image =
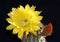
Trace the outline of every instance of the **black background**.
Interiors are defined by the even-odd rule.
[[[26,6],[24,5],[29,4],[31,7],[31,5],[35,5],[36,6],[36,10],[40,10],[38,11],[42,10],[43,12],[40,14],[44,17],[42,21],[45,25],[49,23],[50,21],[53,25],[53,32],[51,36],[47,37],[46,38],[48,42],[60,42],[60,0],[0,0],[0,42],[20,42],[20,41],[17,37],[17,36],[12,34],[11,31],[6,31],[6,26],[9,25],[5,19],[5,18],[9,17],[7,15],[7,13],[9,13],[13,7],[18,7],[20,5]]]

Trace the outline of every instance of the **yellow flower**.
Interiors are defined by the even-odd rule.
[[[16,8],[12,8],[12,10],[9,14],[8,12],[8,16],[11,18],[6,18],[6,20],[9,21],[7,22],[11,24],[8,26],[7,26],[6,30],[12,30],[13,28],[13,32],[11,33],[16,34],[18,34],[18,38],[22,39],[23,37],[24,32],[26,36],[30,33],[29,32],[33,34],[34,35],[36,35],[36,31],[40,30],[40,26],[43,25],[39,22],[42,20],[42,16],[40,16],[38,15],[42,12],[40,11],[35,11],[35,6],[31,6],[31,7],[27,4],[25,7],[24,9],[24,7],[20,5],[20,7]]]

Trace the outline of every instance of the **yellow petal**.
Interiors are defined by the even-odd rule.
[[[10,12],[9,14],[8,12],[8,16],[11,18],[12,17],[14,13],[12,12]]]
[[[39,16],[35,19],[39,21],[40,20],[42,20],[43,16]]]
[[[19,10],[23,10],[24,12],[24,8],[21,4],[19,9],[18,7]]]
[[[14,25],[10,25],[6,27],[6,30],[11,30],[16,27]]]
[[[40,30],[40,27],[39,26],[35,26],[33,27],[35,30],[36,31]]]
[[[44,25],[40,22],[39,21],[39,25],[38,23],[39,27]]]
[[[25,6],[25,10],[31,9],[30,8],[30,6],[28,4]]]
[[[36,16],[37,16],[43,12],[41,11],[35,11]]]
[[[15,34],[17,34],[19,32],[19,28],[14,28],[12,33]]]
[[[30,32],[35,36],[37,35],[37,32],[35,31]]]
[[[12,12],[14,12],[16,9],[17,8],[12,8]]]
[[[11,23],[12,25],[13,21],[11,18],[7,18],[5,19],[9,22],[7,23]]]
[[[32,6],[31,9],[32,10],[34,11],[36,7],[37,6]]]
[[[26,37],[29,33],[29,31],[24,32],[26,33]]]
[[[20,39],[24,38],[23,37],[24,32],[22,31],[21,30],[18,34],[18,38]]]

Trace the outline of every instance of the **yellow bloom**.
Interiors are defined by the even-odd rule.
[[[22,39],[23,37],[24,32],[26,36],[30,33],[29,32],[33,34],[34,35],[36,35],[36,31],[40,30],[40,26],[43,25],[39,22],[42,20],[42,16],[40,16],[38,15],[42,12],[40,11],[35,11],[35,6],[31,6],[31,7],[27,4],[25,7],[24,9],[24,7],[20,5],[20,7],[16,8],[12,8],[12,10],[9,14],[8,12],[8,16],[11,18],[6,18],[6,19],[10,24],[11,25],[7,26],[6,30],[12,30],[13,28],[13,32],[11,33],[16,34],[18,34],[18,38]]]

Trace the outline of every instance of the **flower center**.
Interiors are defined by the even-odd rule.
[[[25,27],[28,25],[28,20],[26,19],[24,20],[22,20],[21,24],[24,28]]]
[[[25,19],[24,22],[27,22],[27,19]]]

